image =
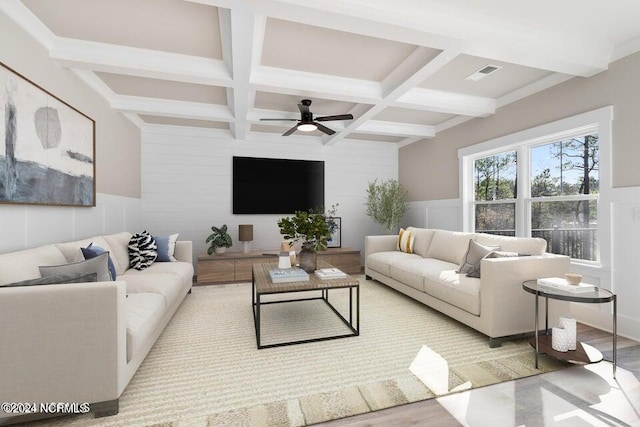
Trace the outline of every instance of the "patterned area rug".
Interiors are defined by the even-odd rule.
[[[550,358],[541,358],[541,372],[533,368],[533,351],[525,340],[504,343],[500,348],[490,349],[487,337],[375,281],[366,281],[361,275],[361,335],[356,337],[291,346],[257,350],[251,307],[251,284],[195,287],[152,349],[120,399],[120,414],[96,420],[89,415],[64,417],[40,423],[45,425],[110,426],[153,425],[178,426],[303,426],[435,397],[436,393],[453,392],[533,375],[567,366]],[[308,338],[345,332],[346,328],[322,301],[317,301],[265,305],[263,333],[265,342]],[[408,368],[421,362],[428,370],[427,383],[439,382],[439,389],[433,391]],[[347,308],[348,291],[342,290],[329,297],[343,314]]]

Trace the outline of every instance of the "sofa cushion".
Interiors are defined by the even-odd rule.
[[[185,287],[180,276],[173,274],[136,274],[130,273],[135,270],[129,270],[119,278],[126,281],[127,292],[130,296],[134,293],[154,293],[163,296],[167,307],[171,306],[179,297],[182,291]]]
[[[133,293],[128,295],[125,302],[126,322],[127,362],[132,360],[151,338],[151,334],[162,318],[165,311],[165,302],[163,297],[156,293]]]
[[[420,255],[413,254],[409,254],[398,251],[387,251],[383,252],[378,252],[368,255],[365,261],[366,267],[385,275],[386,276],[390,277],[390,267],[395,261],[405,259],[421,259]]]
[[[414,238],[414,244],[413,253],[418,254],[424,258],[428,258],[427,257],[428,250],[436,230],[430,229],[418,228],[412,227],[408,227],[407,230],[413,232]]]
[[[61,284],[78,283],[97,282],[97,273],[76,273],[74,274],[70,274],[53,276],[43,277],[11,283],[4,285],[0,285],[0,287],[17,287],[41,285],[50,285]]]
[[[35,279],[41,277],[39,266],[45,264],[62,264],[67,262],[66,258],[56,245],[46,245],[41,247],[20,251],[0,254],[0,285],[31,279]]]
[[[456,271],[456,273],[465,274],[476,271],[480,272],[480,264],[482,259],[493,251],[501,248],[498,246],[484,246],[470,239],[467,251],[460,265]]]
[[[414,237],[412,231],[401,228],[399,232],[398,239],[397,247],[396,248],[402,252],[409,253],[409,254],[413,253],[414,241]]]
[[[397,260],[390,266],[390,277],[409,286],[410,286],[424,293],[424,272],[425,268],[424,263],[425,259],[420,257],[418,258],[413,258]]]
[[[107,252],[103,248],[97,245],[93,245],[93,242],[89,246],[85,247],[81,247],[80,249],[85,260],[91,259],[101,254]],[[110,255],[109,254],[108,261],[108,268],[110,275],[111,280],[115,281],[117,276],[114,264]]]
[[[514,252],[530,255],[540,255],[546,252],[547,242],[541,238],[531,238],[519,237],[503,236],[480,233],[476,236],[475,241],[481,244],[491,246],[491,245],[500,246],[501,251]]]
[[[455,232],[444,230],[436,230],[427,253],[427,258],[434,258],[453,263],[459,266],[468,247],[469,241],[474,239],[475,235],[474,233]]]
[[[190,286],[193,282],[193,277],[194,271],[193,266],[191,263],[176,261],[177,262],[165,263],[154,263],[148,268],[141,271],[133,269],[127,270],[124,276],[127,278],[132,276],[152,274],[173,274],[179,276],[183,284]]]
[[[73,242],[59,243],[54,245],[64,254],[67,263],[80,261],[84,260],[80,247],[88,247],[92,243],[102,248],[106,251],[111,251],[110,245],[100,236],[74,241]]]
[[[137,270],[143,270],[152,265],[157,258],[157,246],[152,236],[145,230],[132,236],[128,244],[129,258],[129,266]]]
[[[109,253],[105,252],[91,259],[77,262],[58,265],[43,265],[39,266],[39,270],[42,277],[70,274],[80,274],[97,273],[97,281],[101,282],[106,281],[111,281],[111,277],[108,268],[108,261]]]
[[[481,280],[456,273],[454,269],[441,271],[437,277],[429,276],[425,282],[425,292],[430,295],[443,301],[475,315],[480,316],[480,286]]]
[[[177,261],[174,255],[175,250],[176,242],[180,234],[173,234],[169,236],[153,236],[156,242],[157,246],[157,257],[156,262],[173,262]]]
[[[132,236],[132,234],[128,232],[122,232],[103,236],[104,240],[110,245],[110,252],[113,259],[117,275],[123,274],[129,267],[129,263],[128,244]]]

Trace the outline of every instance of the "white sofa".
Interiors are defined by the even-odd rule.
[[[96,417],[118,413],[118,399],[155,342],[191,288],[194,270],[192,263],[192,242],[178,241],[175,247],[176,262],[156,262],[143,271],[129,269],[128,244],[131,234],[124,232],[116,234],[96,237],[74,242],[48,245],[12,253],[0,254],[0,402],[88,402]],[[16,287],[1,287],[7,284],[40,277],[39,266],[64,264],[77,260],[80,246],[85,247],[92,242],[110,252],[117,274],[116,281]],[[1,425],[10,414],[0,413]]]
[[[570,257],[545,253],[547,241],[537,238],[519,238],[477,233],[468,233],[408,227],[414,234],[414,253],[410,254],[397,250],[398,236],[365,236],[365,274],[475,329],[489,337],[491,347],[500,346],[505,339],[532,334],[534,327],[534,296],[522,290],[522,283],[527,280],[555,276],[564,277],[570,266]],[[516,252],[527,256],[482,259],[480,279],[456,273],[469,246],[469,240],[488,246],[499,246],[501,251]],[[567,314],[568,304],[554,301],[549,307],[549,324],[553,325],[559,315]]]

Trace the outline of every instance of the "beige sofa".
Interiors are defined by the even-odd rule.
[[[129,263],[127,246],[132,234],[123,232],[117,234],[95,237],[74,242],[48,245],[12,253],[0,254],[0,286],[19,281],[41,277],[38,266],[65,264],[78,259],[79,248],[92,242],[110,252],[117,274],[116,281],[16,287],[0,287],[0,402],[88,402],[96,417],[118,413],[118,399],[155,342],[191,288],[194,270],[192,263],[192,245],[190,241],[177,241],[175,248],[176,262],[156,262],[142,272],[128,268]],[[0,425],[5,421],[10,414],[0,413]]]
[[[488,336],[492,347],[499,346],[503,340],[532,333],[534,328],[534,296],[522,290],[522,281],[544,277],[562,276],[569,271],[570,257],[545,253],[547,241],[537,238],[518,238],[476,233],[468,233],[408,227],[414,234],[414,253],[410,254],[397,250],[398,236],[365,236],[365,274],[471,327]],[[456,273],[469,247],[469,239],[486,246],[499,246],[501,251],[514,252],[528,256],[482,259],[480,279]],[[549,324],[554,325],[559,315],[567,314],[568,304],[560,302],[549,305]]]

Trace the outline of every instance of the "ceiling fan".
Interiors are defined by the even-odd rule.
[[[310,112],[309,107],[313,101],[304,98],[298,105],[301,115],[301,119],[279,118],[261,118],[260,121],[297,121],[298,123],[290,129],[285,132],[282,136],[288,136],[292,134],[297,130],[305,132],[310,132],[317,129],[326,134],[331,135],[335,134],[335,131],[318,122],[345,120],[353,120],[353,114],[344,114],[318,117],[314,119],[313,114]]]

